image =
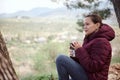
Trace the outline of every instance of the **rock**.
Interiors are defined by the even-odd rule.
[[[118,64],[112,64],[110,67],[109,71],[108,80],[120,80],[120,63],[116,63]]]

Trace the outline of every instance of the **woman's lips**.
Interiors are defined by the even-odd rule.
[[[84,30],[86,32],[89,30]]]

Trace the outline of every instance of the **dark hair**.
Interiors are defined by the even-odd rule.
[[[89,14],[84,17],[90,17],[94,24],[95,23],[96,25],[96,23],[100,23],[100,27],[102,24],[102,19],[99,15],[95,14]]]

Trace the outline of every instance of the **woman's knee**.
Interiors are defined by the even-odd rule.
[[[68,57],[64,55],[58,55],[56,59],[56,63],[61,63],[59,62],[66,61],[64,60]]]

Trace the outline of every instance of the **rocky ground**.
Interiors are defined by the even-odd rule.
[[[108,78],[109,76],[108,80],[120,80],[120,63],[116,63],[118,64],[112,64],[110,67],[109,71],[109,75]]]

